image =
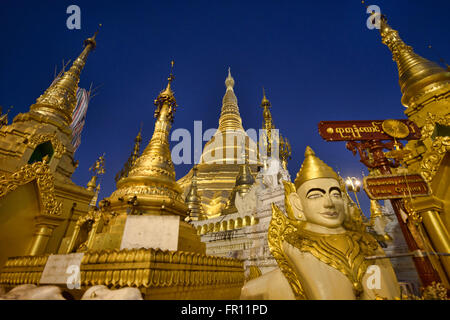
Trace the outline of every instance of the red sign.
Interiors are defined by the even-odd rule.
[[[393,137],[384,132],[382,125],[384,120],[363,120],[359,121],[321,121],[318,126],[321,137],[327,141],[352,141],[375,140],[393,140]],[[410,134],[400,140],[415,140],[420,138],[420,130],[412,121],[402,119],[397,121],[401,122],[407,126]]]
[[[405,198],[421,196],[429,196],[431,193],[430,189],[427,183],[420,174],[408,174],[404,175],[395,175],[369,176],[364,178],[363,183],[364,189],[371,200],[375,200]]]

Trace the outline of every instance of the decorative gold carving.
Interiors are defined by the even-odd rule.
[[[8,123],[8,117],[9,113],[13,107],[13,106],[10,107],[5,114],[2,114],[2,108],[0,105],[0,128],[7,125]]]
[[[219,296],[213,292],[222,287],[234,288],[234,296],[223,296],[222,299],[238,298],[244,281],[244,275],[243,262],[236,259],[215,257],[197,253],[177,251],[163,251],[159,249],[134,249],[130,250],[117,250],[89,251],[84,254],[81,264],[81,283],[82,289],[95,285],[106,285],[112,287],[136,287],[150,295],[165,294],[157,289],[171,288],[183,291],[182,295],[176,298],[188,299],[196,294],[196,289],[206,290],[210,297]],[[0,284],[7,285],[18,285],[28,283],[38,284],[48,256],[27,257],[10,257],[0,275]]]
[[[105,173],[104,165],[105,159],[104,160],[105,154],[104,154],[98,158],[94,164],[94,165],[89,168],[89,171],[91,171],[96,175],[101,175]]]
[[[3,176],[0,176],[0,198],[3,197],[10,192],[18,188],[19,186],[24,185],[36,179],[36,182],[42,206],[42,214],[46,215],[55,216],[61,215],[61,208],[62,204],[55,199],[54,183],[54,179],[49,167],[45,162],[34,162],[36,163],[24,165],[18,171],[7,177]]]
[[[388,119],[383,121],[382,126],[384,132],[391,136],[395,138],[400,138],[398,139],[404,138],[408,136],[410,132],[408,126],[400,121],[393,119]]]
[[[298,277],[297,276],[289,259],[286,255],[283,248],[283,242],[288,235],[297,232],[299,228],[303,227],[304,222],[297,220],[294,215],[293,210],[288,199],[289,193],[296,192],[296,188],[294,184],[288,181],[283,181],[285,188],[285,205],[288,216],[287,218],[282,211],[272,202],[272,219],[269,225],[268,234],[268,242],[270,251],[276,260],[280,269],[288,281],[297,300],[306,300],[306,295]]]
[[[431,85],[424,90],[421,91],[410,99],[410,106],[413,106],[414,110],[421,106],[420,105],[416,105],[417,101],[420,101],[422,97],[423,97],[430,93],[441,89],[447,87],[450,83],[450,81],[443,81],[443,82]],[[448,98],[448,92],[441,95],[436,95],[431,98],[435,101],[439,101]],[[423,103],[420,104],[424,105]]]
[[[179,201],[182,201],[181,194],[168,188],[164,186],[143,186],[136,185],[125,188],[122,188],[115,190],[111,197],[118,197],[125,196],[130,194],[141,195],[159,195],[166,196],[171,199]]]
[[[343,273],[353,285],[353,289],[357,298],[363,292],[362,279],[365,274],[367,269],[371,262],[365,259],[366,256],[374,255],[378,246],[377,242],[361,233],[348,231],[343,234],[328,235],[318,234],[304,229],[300,232],[290,234],[284,238],[290,244],[301,251],[310,253],[319,260]]]
[[[288,281],[291,288],[297,300],[306,300],[306,295],[298,277],[295,272],[292,265],[283,249],[283,242],[286,236],[296,232],[297,228],[285,217],[283,213],[276,205],[272,203],[272,211],[273,215],[268,230],[268,242],[270,251],[276,260],[281,271]]]
[[[426,117],[425,124],[422,128],[421,131],[422,140],[424,140],[431,137],[435,129],[436,124],[439,124],[449,126],[450,124],[450,115],[442,116],[436,115],[429,112],[428,112]]]
[[[450,300],[447,296],[447,290],[443,284],[441,283],[432,282],[432,284],[424,288],[421,288],[422,294],[422,296],[420,297],[413,294],[408,295],[404,295],[402,296],[401,300]],[[400,300],[400,299],[396,299],[396,300]]]
[[[421,300],[449,300],[447,297],[447,289],[440,283],[433,282],[431,285],[423,289],[422,298]]]
[[[102,200],[99,210],[95,207],[89,211],[86,215],[80,217],[77,221],[67,249],[66,253],[70,253],[74,251],[74,248],[78,252],[83,252],[91,249],[94,241],[94,238],[97,233],[100,221],[103,221],[106,226],[114,215],[115,217],[115,213],[108,210],[110,203],[106,200]],[[82,243],[78,245],[76,243],[80,233],[81,226],[86,223],[90,223],[90,229],[86,240]]]
[[[55,158],[61,158],[64,153],[68,151],[67,150],[66,148],[56,136],[56,131],[55,133],[43,134],[37,134],[30,137],[28,141],[28,145],[29,147],[34,149],[35,148],[40,144],[47,141],[50,141],[52,145],[54,150],[54,154]]]
[[[0,275],[0,284],[7,285],[34,284],[39,284],[40,279],[49,255],[42,256],[29,256],[17,257],[9,258],[5,264]]]
[[[287,169],[287,164],[288,160],[292,159],[292,149],[290,143],[286,137],[283,137],[280,133],[280,148],[279,152],[280,158],[282,162],[282,165],[284,169]]]
[[[409,217],[416,226],[422,222],[422,217],[413,207],[410,199],[404,199],[404,207]]]
[[[446,153],[450,151],[450,137],[446,136],[439,136],[434,139],[431,145],[431,147],[423,156],[420,166],[421,173],[427,182],[431,182],[438,169],[441,162]],[[426,124],[422,128],[422,140],[424,140],[432,137],[434,131],[437,124],[448,126],[450,126],[450,115],[443,116],[439,116],[428,113],[426,120]]]

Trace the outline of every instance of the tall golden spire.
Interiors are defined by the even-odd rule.
[[[403,105],[407,107],[414,105],[415,99],[428,89],[435,90],[429,86],[438,82],[446,82],[450,81],[450,73],[437,64],[426,59],[416,54],[411,47],[405,44],[399,36],[398,32],[390,27],[385,16],[381,16],[380,23],[380,32],[382,41],[391,51],[393,55],[393,60],[397,63],[399,75],[399,84],[403,95],[401,100]]]
[[[76,94],[81,72],[86,62],[88,56],[91,51],[95,49],[96,45],[96,38],[98,31],[91,37],[85,40],[84,43],[85,48],[74,62],[69,70],[64,73],[61,77],[42,94],[30,108],[30,111],[34,113],[38,113],[51,118],[59,122],[61,121],[68,126],[72,121],[72,113],[77,103]]]
[[[154,102],[156,109],[154,115],[156,119],[155,128],[152,138],[140,157],[136,161],[126,177],[117,182],[117,189],[112,196],[136,195],[140,203],[148,202],[148,205],[160,213],[160,209],[156,206],[163,208],[171,213],[186,216],[187,214],[187,209],[181,198],[181,189],[175,180],[175,172],[173,163],[171,159],[171,154],[169,146],[169,136],[176,108],[176,101],[171,88],[171,84],[174,78],[171,70],[168,80],[167,86],[157,97]],[[147,199],[139,200],[147,196]]]
[[[271,113],[269,109],[271,105],[270,101],[267,99],[264,88],[263,86],[263,97],[261,102],[261,106],[263,109],[263,120],[262,129],[266,130],[265,132],[266,138],[264,142],[265,144],[266,142],[266,148],[267,156],[270,157],[272,153],[272,144],[273,142],[272,129],[275,129]]]
[[[243,130],[242,124],[242,120],[240,116],[239,110],[236,97],[233,88],[235,83],[234,79],[231,75],[230,68],[228,70],[228,75],[225,81],[226,88],[226,92],[223,98],[221,114],[219,120],[219,130],[223,132],[227,130]]]
[[[263,109],[263,116],[264,120],[263,125],[263,129],[270,130],[275,128],[271,114],[270,110],[268,109],[271,107],[271,103],[270,102],[266,97],[265,91],[263,86],[263,97],[261,102],[261,106]]]
[[[115,179],[116,183],[122,178],[127,176],[140,154],[140,146],[142,139],[141,135],[142,127],[142,125],[138,133],[138,134],[134,140],[135,143],[131,154],[124,166],[116,175]]]
[[[272,130],[276,128],[273,122],[273,119],[270,111],[271,105],[270,101],[267,99],[265,91],[263,86],[263,97],[261,102],[261,106],[263,109],[263,119],[264,117],[262,128],[266,130],[267,138],[267,155],[268,157],[272,156],[272,147],[273,139],[276,138],[272,134]],[[287,162],[291,157],[291,147],[288,139],[279,134],[278,137],[278,143],[279,157],[281,161],[283,168],[287,170]]]

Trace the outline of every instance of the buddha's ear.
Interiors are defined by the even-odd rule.
[[[302,204],[299,195],[295,192],[293,192],[288,195],[289,201],[291,205],[293,210],[292,210],[294,215],[297,220],[306,221],[306,219],[304,213]]]

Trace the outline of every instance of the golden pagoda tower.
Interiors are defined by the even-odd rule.
[[[71,177],[77,166],[74,156],[74,149],[71,143],[72,133],[70,126],[72,119],[72,113],[76,104],[76,94],[81,73],[89,54],[96,46],[96,32],[93,37],[87,39],[84,43],[85,47],[72,66],[43,93],[30,108],[29,112],[17,115],[10,125],[5,125],[0,128],[0,196],[0,213],[5,220],[0,226],[0,266],[4,263],[8,256],[28,254],[34,255],[57,251],[62,238],[73,230],[76,219],[88,211],[89,204],[94,194],[94,190],[88,190],[73,183]]]
[[[244,163],[244,158],[248,160],[248,165],[252,172],[256,173],[259,164],[258,159],[258,148],[256,143],[246,132],[243,127],[239,111],[238,102],[234,90],[235,81],[231,74],[230,68],[228,70],[228,75],[225,81],[226,91],[222,101],[222,105],[218,129],[212,138],[205,145],[197,169],[197,189],[200,196],[206,217],[217,216],[225,206],[232,190],[235,186],[236,178],[240,169],[239,165]],[[193,174],[192,168],[188,174],[178,181],[183,190],[183,194],[187,195]],[[243,153],[246,157],[241,157]],[[221,209],[216,207],[220,205]]]
[[[448,94],[450,78],[450,72],[441,67],[437,64],[422,57],[415,53],[412,47],[405,44],[396,30],[392,29],[387,22],[387,18],[383,16],[380,20],[380,31],[382,42],[391,50],[394,60],[397,64],[399,76],[399,84],[403,96],[401,100],[406,109],[405,114],[421,128],[425,123],[427,112],[438,115],[446,115],[449,113],[450,103],[448,98]]]
[[[274,132],[276,128],[270,111],[271,105],[270,101],[267,99],[266,94],[263,87],[263,97],[261,102],[261,106],[263,109],[263,123],[262,127],[265,131],[265,140],[263,141],[266,152],[266,156],[269,158],[273,156],[272,153],[272,147],[277,144],[278,151],[278,155],[282,165],[283,169],[287,171],[287,163],[290,158],[291,160],[291,147],[288,139],[282,136],[279,132],[277,136]]]
[[[122,246],[127,224],[130,216],[167,216],[178,218],[180,224],[177,228],[178,250],[201,253],[205,253],[205,246],[197,235],[195,229],[189,224],[185,220],[190,210],[181,196],[182,191],[175,179],[175,172],[171,157],[169,145],[169,136],[176,108],[176,101],[171,86],[174,77],[171,71],[168,81],[167,87],[159,93],[154,102],[156,109],[154,115],[156,119],[153,135],[149,143],[140,156],[138,156],[141,137],[139,133],[135,140],[135,146],[131,157],[130,166],[117,182],[117,189],[108,197],[99,202],[100,210],[108,222],[100,232],[93,232],[91,241],[84,236],[88,242],[87,249],[92,250],[118,249]],[[60,248],[59,253],[68,253],[81,250],[74,243],[85,243],[77,238],[81,237],[81,233],[65,238]]]
[[[448,286],[450,275],[450,257],[444,255],[450,253],[450,239],[449,235],[450,215],[450,138],[449,134],[450,120],[450,72],[436,64],[416,54],[411,47],[405,44],[397,32],[388,25],[386,17],[382,16],[380,20],[380,31],[382,42],[388,46],[398,67],[400,89],[402,93],[401,103],[406,107],[405,113],[421,130],[422,137],[418,140],[409,141],[404,148],[410,152],[401,159],[410,173],[420,173],[430,185],[432,192],[431,196],[406,199],[405,206],[409,215],[409,219],[418,225],[421,232],[424,236],[424,250],[437,252],[438,255],[429,256],[444,283]]]
[[[267,99],[264,88],[263,89],[263,97],[261,102],[261,106],[263,109],[263,120],[262,129],[266,130],[266,141],[263,142],[266,144],[266,153],[269,158],[271,155],[271,150],[273,139],[272,134],[272,130],[275,129],[275,125],[274,125],[271,113],[269,109],[270,107],[271,109],[271,104],[269,100]]]
[[[167,87],[158,96],[154,102],[156,109],[154,115],[156,119],[155,127],[153,135],[148,145],[129,171],[128,175],[117,182],[117,189],[110,197],[113,208],[116,203],[121,206],[115,199],[139,195],[140,208],[147,213],[154,214],[160,214],[162,206],[166,214],[174,214],[183,217],[187,217],[187,208],[181,198],[181,190],[175,179],[175,172],[173,163],[171,159],[171,154],[169,146],[169,136],[176,108],[176,101],[171,88],[171,84],[174,78],[172,72],[168,79]]]

